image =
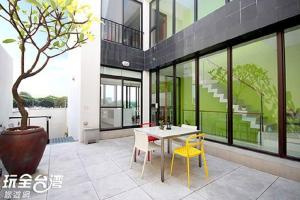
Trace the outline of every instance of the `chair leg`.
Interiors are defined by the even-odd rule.
[[[187,156],[187,172],[188,184],[188,188],[190,188],[190,168],[189,163],[190,165],[189,160],[189,159]]]
[[[145,165],[147,160],[148,151],[147,150],[145,154],[144,161],[142,170],[141,179],[143,177]]]
[[[152,151],[149,151],[150,159],[150,164],[152,164]]]
[[[140,150],[138,150],[138,157],[140,154]]]
[[[203,163],[204,167],[205,174],[208,178],[209,173],[208,175],[208,169],[207,165],[206,160],[204,149],[203,149],[201,154],[202,156]]]
[[[135,156],[136,148],[135,146],[133,149],[131,160],[130,163],[130,168],[132,168],[132,164]]]
[[[172,156],[171,167],[170,174],[172,177],[173,166],[174,162],[174,158],[175,154],[174,152]]]
[[[150,161],[150,151],[148,151],[148,161]]]

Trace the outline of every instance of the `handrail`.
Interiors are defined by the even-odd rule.
[[[232,112],[235,114],[245,114],[256,115],[260,115],[263,113],[257,112]],[[214,113],[229,113],[226,111],[220,111],[206,110],[199,110],[199,112]],[[197,110],[187,110],[183,109],[183,111],[197,112],[195,111]]]
[[[125,45],[130,47],[139,49],[143,49],[143,34],[145,34],[141,31],[124,25],[105,18],[101,18],[103,22],[101,26],[102,26],[102,31],[101,35],[102,39],[107,41],[114,42]]]
[[[46,118],[51,119],[51,116],[28,116],[28,118]],[[20,116],[16,116],[12,117],[9,117],[9,119],[19,119],[23,117]]]
[[[47,140],[47,144],[49,144],[49,140],[50,142],[49,137],[49,119],[53,118],[51,116],[47,116],[43,115],[44,116],[28,116],[28,123],[30,126],[30,119],[45,118],[46,120],[46,126]],[[9,119],[20,119],[23,117],[19,116],[15,116],[13,117],[9,117]]]
[[[115,24],[119,25],[132,30],[143,33],[143,34],[145,33],[141,31],[130,27],[124,25],[114,21],[107,19],[102,17],[101,19],[104,21],[108,21]]]

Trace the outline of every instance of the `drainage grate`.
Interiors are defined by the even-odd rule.
[[[77,141],[75,140],[74,139],[71,135],[70,137],[66,137],[54,138],[50,139],[50,144],[67,143],[73,142]]]

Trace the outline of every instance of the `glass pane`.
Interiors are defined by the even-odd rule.
[[[176,99],[177,117],[177,125],[187,124],[188,125],[196,125],[195,118],[195,62],[196,61],[192,60],[176,65],[176,93],[177,101]]]
[[[221,7],[225,5],[225,0],[198,0],[198,20],[202,18],[216,10]]]
[[[277,44],[275,35],[265,37],[255,40],[242,45],[237,46],[233,48],[233,123],[233,135],[234,143],[243,146],[274,152],[278,152],[278,107],[277,74]]]
[[[172,31],[173,11],[172,12],[173,4],[173,0],[160,0],[159,3],[159,41],[160,41],[169,37],[172,35]]]
[[[158,106],[156,99],[156,72],[151,72],[151,111],[150,111],[151,113],[151,117],[150,121],[155,124],[156,124],[157,120],[157,104]]]
[[[152,1],[150,5],[151,9],[150,14],[150,21],[151,19],[150,24],[150,28],[154,28],[154,27],[156,23],[156,0],[155,0],[153,1]]]
[[[123,13],[122,5],[122,1],[116,1],[106,0],[102,0],[102,17],[107,19],[118,23],[121,24],[123,23],[122,17]]]
[[[101,108],[101,128],[102,130],[107,129],[117,128],[121,128],[122,125],[121,124],[122,108]]]
[[[140,125],[141,109],[141,82],[131,81],[124,81],[123,88],[123,126],[129,126]]]
[[[122,76],[124,77],[128,77],[132,78],[141,79],[141,72],[134,71],[128,70],[122,70]]]
[[[214,140],[227,142],[227,51],[220,51],[200,58],[199,65],[200,63],[199,76],[200,86],[199,90],[200,96],[200,130],[207,134],[207,137]]]
[[[296,157],[300,157],[300,96],[299,89],[300,81],[299,77],[300,71],[300,57],[299,59],[300,51],[300,26],[287,30],[285,34],[285,53],[286,59],[285,57],[286,63],[286,107],[287,139],[287,155]]]
[[[121,89],[122,81],[117,79],[103,78],[101,78],[101,107],[117,107],[122,106],[121,97],[121,93],[122,93]]]
[[[160,104],[160,120],[164,120],[165,122],[170,121],[172,124],[173,122],[174,115],[173,110],[173,66],[171,66],[160,70],[159,78],[160,84],[159,88],[160,88],[159,94]]]
[[[100,70],[101,74],[113,75],[114,76],[121,76],[125,77],[141,79],[142,78],[141,76],[141,72],[133,71],[129,70],[125,70],[114,68],[107,67],[101,66]]]
[[[150,47],[153,47],[156,43],[156,29],[154,29],[150,34]]]
[[[121,69],[113,68],[105,67],[101,66],[100,70],[101,74],[104,74],[116,76],[120,76],[122,75],[122,71]]]
[[[194,21],[194,0],[176,0],[176,32],[178,32],[182,30],[193,23]]]
[[[124,25],[131,28],[138,30],[141,30],[141,5],[143,4],[134,1],[132,0],[124,0]]]

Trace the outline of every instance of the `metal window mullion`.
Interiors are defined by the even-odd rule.
[[[281,32],[277,32],[277,60],[278,68],[277,72],[278,76],[278,125],[278,152],[280,157],[286,157],[287,153],[286,136],[286,85],[285,53],[284,35],[284,31],[279,31]]]
[[[195,59],[195,77],[196,75],[195,80],[195,107],[196,105],[195,112],[196,110],[195,114],[195,118],[197,129],[200,130],[199,115],[200,105],[200,101],[199,96],[200,98],[199,82],[199,76],[200,78],[199,69],[199,59],[197,56]]]
[[[232,61],[232,47],[228,47],[227,50],[227,94],[228,98],[227,105],[227,111],[228,115],[227,126],[228,144],[231,145],[233,144],[233,102],[232,83],[232,76],[233,72]]]

